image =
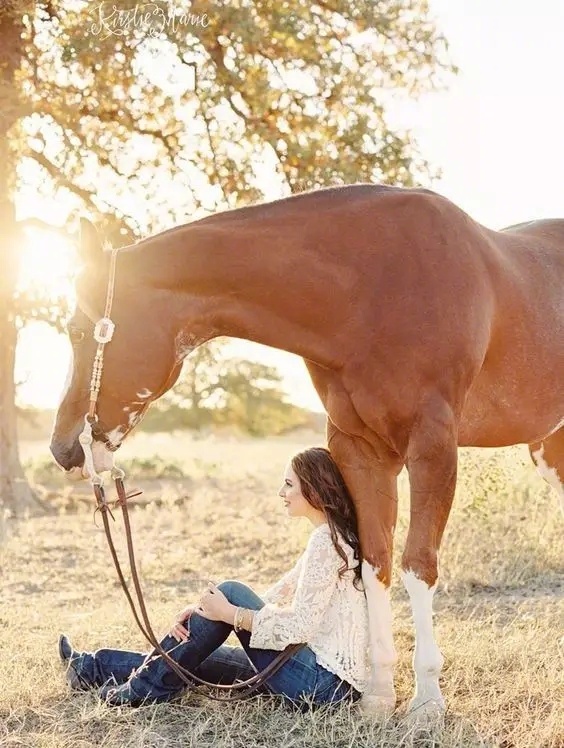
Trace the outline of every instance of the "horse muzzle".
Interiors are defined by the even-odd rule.
[[[68,475],[76,475],[84,467],[84,453],[78,439],[74,440],[71,446],[68,445],[53,437],[50,446],[50,450],[58,466]]]

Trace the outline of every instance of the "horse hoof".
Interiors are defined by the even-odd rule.
[[[378,696],[364,693],[359,702],[359,711],[365,716],[380,720],[387,720],[395,710],[396,701],[395,696],[387,697]]]

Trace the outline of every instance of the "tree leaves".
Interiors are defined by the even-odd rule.
[[[144,422],[145,427],[150,430],[159,428],[163,429],[186,428],[201,429],[210,425],[233,425],[255,436],[280,433],[287,429],[303,424],[307,419],[303,410],[287,402],[280,375],[275,368],[261,363],[233,357],[226,358],[224,350],[226,343],[223,339],[215,339],[197,347],[184,362],[181,378],[174,388],[153,405]]]
[[[105,34],[95,33],[101,14],[111,14],[111,5],[52,2],[27,21],[26,96],[37,115],[35,135],[55,132],[61,146],[55,163],[60,185],[76,186],[79,199],[87,192],[104,213],[118,209],[143,232],[163,229],[200,211],[250,203],[264,194],[265,172],[256,166],[265,160],[265,148],[274,156],[272,177],[283,191],[359,181],[391,181],[406,185],[424,181],[430,167],[417,153],[409,134],[394,132],[385,119],[385,92],[402,90],[413,96],[442,84],[450,71],[444,38],[435,28],[425,0],[382,0],[377,4],[364,0],[320,0],[316,2],[207,2],[178,3],[176,20],[149,32],[147,25],[108,25]],[[180,71],[187,62],[198,70],[196,92],[180,82]],[[174,184],[181,199],[162,199]],[[206,16],[206,26],[186,22],[188,10],[191,19]],[[133,12],[136,3],[120,3],[121,13]],[[135,202],[123,199],[123,191],[135,195]],[[44,168],[46,156],[32,154]]]

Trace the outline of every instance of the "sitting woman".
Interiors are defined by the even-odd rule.
[[[306,517],[314,527],[304,552],[294,567],[261,597],[240,581],[225,581],[216,586],[210,583],[199,602],[184,609],[161,645],[175,661],[199,677],[214,683],[230,683],[247,678],[262,670],[291,643],[307,643],[261,686],[261,691],[282,695],[295,704],[340,702],[359,699],[368,679],[368,617],[359,561],[359,543],[355,510],[343,477],[327,449],[314,447],[295,455],[285,469],[284,483],[279,492],[291,517]],[[67,682],[76,689],[101,687],[100,696],[111,706],[140,704],[170,700],[182,692],[186,685],[161,656],[111,649],[101,649],[91,653],[75,651],[66,637],[60,636],[59,654],[67,666]],[[223,643],[234,629],[243,648],[228,646]]]

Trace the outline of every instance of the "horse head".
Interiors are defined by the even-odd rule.
[[[50,448],[56,462],[74,479],[85,478],[83,450],[79,440],[90,407],[91,383],[95,356],[99,346],[94,337],[95,325],[104,315],[109,285],[114,294],[110,317],[115,328],[111,341],[103,346],[103,366],[99,393],[96,400],[93,454],[96,473],[108,469],[112,466],[111,454],[140,420],[150,404],[172,386],[178,377],[182,364],[178,357],[175,320],[170,308],[170,294],[166,305],[164,291],[150,282],[150,277],[141,272],[136,251],[128,248],[120,249],[115,258],[115,282],[110,277],[112,249],[102,241],[95,227],[89,221],[81,220],[80,256],[81,266],[75,280],[76,308],[66,328],[73,351],[66,384],[57,413]]]

